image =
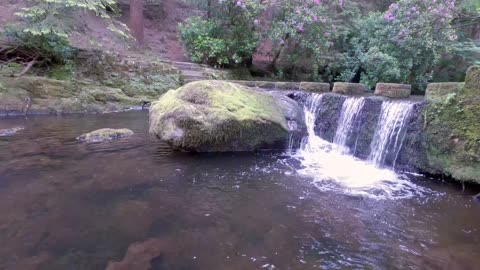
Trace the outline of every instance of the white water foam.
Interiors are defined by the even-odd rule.
[[[316,117],[323,95],[313,94],[308,99],[304,109],[308,133],[308,137],[303,140],[301,149],[293,156],[301,161],[304,168],[299,170],[298,173],[303,176],[312,177],[317,187],[322,190],[343,192],[348,194],[367,197],[375,199],[390,199],[409,198],[426,192],[425,189],[414,184],[401,175],[397,174],[392,170],[384,168],[380,168],[371,163],[356,158],[343,152],[334,144],[328,142],[316,135],[314,130]]]

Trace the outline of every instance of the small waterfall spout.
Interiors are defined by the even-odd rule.
[[[347,145],[347,141],[353,132],[356,121],[360,115],[362,110],[365,103],[365,98],[362,97],[358,98],[352,97],[348,97],[345,101],[342,106],[341,114],[338,121],[338,125],[333,142],[338,148],[339,151],[345,154],[351,152]]]
[[[320,107],[321,102],[324,95],[322,94],[313,94],[308,97],[304,106],[305,120],[307,128],[307,132],[308,136],[302,140],[301,149],[310,149],[310,151],[315,151],[314,149],[318,150],[318,148],[322,148],[325,142],[319,137],[315,135],[315,123],[317,118],[317,114]]]
[[[413,104],[406,102],[384,101],[382,105],[381,111],[376,130],[371,145],[371,151],[368,160],[376,166],[379,167],[385,165],[386,158],[390,155],[392,158],[392,167],[394,168],[406,134],[406,123],[413,109]]]

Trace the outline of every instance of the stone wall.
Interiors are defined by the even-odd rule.
[[[425,127],[428,163],[423,169],[427,172],[446,175],[462,181],[470,181],[480,183],[480,66],[469,68],[466,78],[465,85],[451,83],[430,85],[427,89],[427,97],[430,102],[426,109],[427,121]]]

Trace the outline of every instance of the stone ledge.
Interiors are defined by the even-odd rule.
[[[326,83],[314,82],[286,82],[264,81],[253,81],[233,80],[229,80],[229,82],[235,83],[246,86],[272,90],[299,90],[313,92],[330,92],[330,84]]]
[[[334,83],[333,90],[332,90],[334,93],[350,95],[360,95],[367,91],[367,86],[363,84],[357,83],[335,82],[337,83]]]
[[[376,88],[374,94],[378,96],[382,96],[392,98],[408,98],[411,94],[411,85],[406,84],[384,83],[377,83]]]
[[[299,88],[301,90],[311,92],[330,92],[330,84],[326,83],[312,82],[301,82]]]

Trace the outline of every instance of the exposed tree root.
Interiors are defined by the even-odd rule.
[[[22,44],[11,42],[4,42],[0,41],[0,67],[12,63],[16,63],[25,66],[23,70],[17,74],[12,74],[11,77],[19,77],[25,75],[32,67],[37,66],[48,66],[51,61],[51,59],[36,48],[33,48]]]

